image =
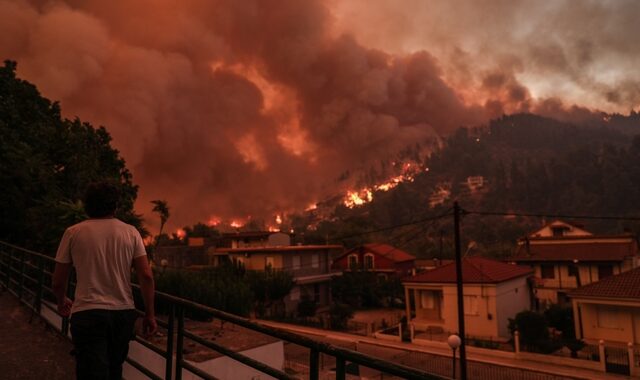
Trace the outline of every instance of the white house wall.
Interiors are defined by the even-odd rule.
[[[498,331],[495,319],[495,312],[496,308],[495,299],[495,285],[489,284],[484,285],[468,284],[464,284],[464,296],[476,296],[478,304],[477,314],[473,315],[465,314],[465,330],[466,334],[477,337],[496,338]],[[445,321],[446,330],[451,331],[458,331],[457,304],[457,289],[455,285],[445,285],[443,288],[443,296],[444,300],[442,314]],[[487,318],[489,314],[493,315],[491,319]]]
[[[526,278],[522,277],[501,283],[496,286],[496,320],[498,324],[498,336],[508,338],[510,335],[508,328],[508,318],[514,318],[516,314],[524,310],[528,310],[530,306],[530,293]]]

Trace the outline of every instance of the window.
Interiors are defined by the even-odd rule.
[[[290,298],[292,301],[296,301],[300,300],[300,287],[297,286],[293,288],[292,289],[290,293]]]
[[[431,291],[421,291],[420,294],[420,300],[421,308],[426,309],[435,309],[435,297],[433,292]]]
[[[353,270],[357,268],[358,264],[358,256],[355,254],[351,254],[353,255],[349,255],[348,258],[349,269],[351,269]]]
[[[578,269],[576,265],[572,264],[571,263],[568,267],[568,275],[572,277],[578,277]]]
[[[476,296],[469,296],[465,295],[464,298],[464,314],[467,315],[478,315],[478,297]]]
[[[374,255],[372,254],[365,254],[364,259],[364,268],[368,270],[374,268]]]
[[[312,263],[312,267],[314,268],[318,268],[319,266],[319,255],[317,254],[313,254],[311,258]]]
[[[542,264],[541,267],[541,278],[544,279],[554,279],[555,277],[555,267],[554,265],[550,265]]]
[[[273,269],[274,267],[274,257],[267,256],[265,259],[265,269]]]
[[[552,227],[552,235],[555,237],[560,237],[564,236],[566,230],[568,230],[569,229],[563,226],[558,226],[560,227]]]
[[[613,275],[613,266],[609,264],[610,265],[598,265],[598,280],[608,277]]]
[[[314,284],[314,302],[319,303],[320,301],[320,295],[321,297],[320,288],[320,284]]]
[[[292,259],[292,268],[293,270],[297,270],[300,269],[301,265],[301,257],[299,256],[293,256]]]

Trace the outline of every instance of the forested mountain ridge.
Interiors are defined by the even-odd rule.
[[[302,229],[310,241],[335,240],[351,245],[369,241],[385,240],[403,247],[419,256],[451,255],[451,218],[416,227],[404,227],[390,232],[367,234],[363,232],[405,223],[443,212],[457,199],[464,209],[494,212],[516,212],[554,214],[615,216],[639,216],[640,210],[640,138],[630,136],[629,131],[640,130],[640,124],[627,123],[625,133],[603,121],[603,126],[579,126],[531,114],[516,114],[493,120],[487,126],[459,129],[444,141],[441,148],[432,153],[423,165],[429,169],[416,176],[413,182],[406,182],[386,192],[375,191],[372,202],[353,209],[337,206],[332,221],[321,221],[314,231],[305,226],[310,217],[300,216],[294,220],[295,229]],[[480,248],[494,255],[508,255],[515,239],[545,223],[541,218],[469,216],[463,220],[463,233],[466,241],[475,241]],[[625,230],[639,231],[637,224],[623,221],[586,221],[587,226],[596,232],[616,233]],[[481,186],[468,186],[467,178],[480,176],[484,179]],[[438,191],[447,195],[439,205],[430,204]],[[633,113],[627,119],[637,121],[637,114]],[[617,115],[619,123],[628,121]]]

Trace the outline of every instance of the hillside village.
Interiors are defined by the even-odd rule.
[[[640,374],[637,359],[640,353],[633,348],[640,343],[640,253],[637,239],[633,234],[600,235],[589,232],[582,226],[560,220],[555,220],[520,238],[511,256],[500,260],[487,257],[476,246],[470,245],[461,261],[467,343],[473,349],[510,352],[530,360],[562,360],[570,365],[585,365],[610,373]],[[279,232],[227,232],[216,238],[188,238],[184,245],[157,247],[154,260],[160,271],[204,271],[222,266],[231,266],[249,271],[290,273],[292,282],[281,301],[282,307],[251,315],[261,319],[375,337],[385,341],[409,342],[423,346],[443,345],[458,328],[456,294],[456,262],[445,259],[419,259],[397,247],[383,243],[371,243],[348,249],[340,245],[305,245],[295,242],[295,235]],[[358,281],[373,286],[383,285],[390,289],[390,293],[368,293],[357,286]]]

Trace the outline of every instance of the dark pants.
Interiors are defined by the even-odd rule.
[[[137,316],[135,310],[111,310],[93,309],[74,313],[70,319],[72,339],[76,358],[76,375],[78,380],[122,380],[122,365],[127,356],[129,348],[129,342],[134,336],[134,326]]]

